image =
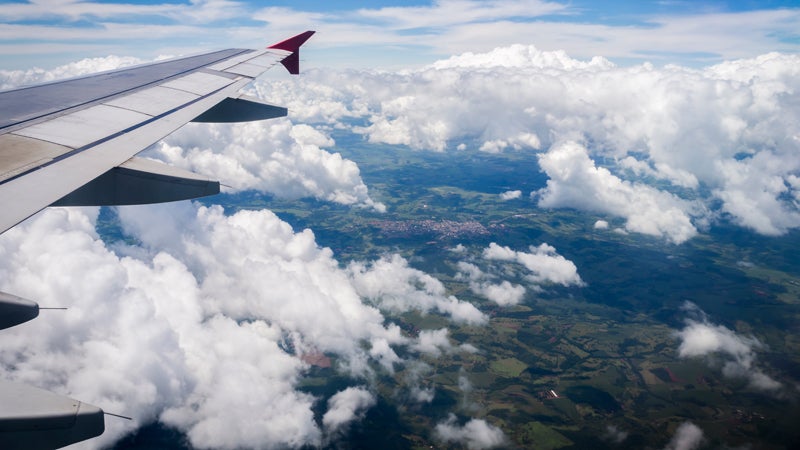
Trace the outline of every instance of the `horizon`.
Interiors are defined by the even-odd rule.
[[[53,2],[5,2],[0,10],[0,70],[48,69],[86,58],[116,56],[152,60],[159,57],[184,55],[206,50],[236,47],[257,48],[312,28],[319,34],[307,44],[303,56],[307,68],[369,68],[384,69],[417,68],[451,56],[471,52],[481,53],[514,44],[533,45],[544,51],[565,51],[570,57],[587,60],[598,55],[622,66],[648,62],[657,66],[672,64],[695,68],[776,52],[794,54],[800,50],[800,8],[789,1],[753,2],[746,1],[660,2],[605,2],[600,6],[588,1],[475,1],[403,2],[344,2],[331,7],[323,1],[265,2],[216,0],[191,2],[88,2],[68,0]]]

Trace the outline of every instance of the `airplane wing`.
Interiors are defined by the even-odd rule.
[[[261,50],[230,49],[163,61],[39,85],[0,92],[0,234],[48,206],[120,205],[154,203],[194,198],[219,193],[219,182],[175,167],[136,157],[138,153],[189,122],[233,122],[259,120],[285,116],[288,110],[239,94],[240,89],[279,62],[292,74],[299,74],[299,49],[315,32],[307,31]],[[0,448],[54,448],[102,434],[104,427],[103,410],[69,398],[16,384],[0,382]],[[0,292],[0,330],[36,318],[40,309],[35,302]]]

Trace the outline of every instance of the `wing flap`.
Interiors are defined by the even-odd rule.
[[[0,181],[11,178],[33,168],[43,165],[50,161],[54,158],[71,150],[70,148],[44,141],[27,137],[10,134],[0,135]]]
[[[204,95],[224,87],[231,84],[234,80],[221,74],[217,75],[203,72],[197,72],[163,83],[162,86],[167,88],[176,89],[198,95]]]
[[[206,177],[156,161],[140,158],[132,158],[119,166],[110,170],[54,203],[52,206],[87,206],[132,205],[177,201],[218,194],[220,190],[220,183]]]
[[[161,86],[157,86],[120,97],[119,97],[105,103],[107,105],[131,110],[154,116],[159,115],[165,112],[181,106],[199,98],[199,95],[181,90]]]
[[[225,72],[249,77],[254,78],[258,76],[262,73],[266,71],[269,67],[259,65],[248,62],[243,62],[225,70]]]
[[[263,120],[287,116],[288,112],[286,108],[273,105],[264,102],[254,97],[246,96],[243,95],[236,98],[227,98],[215,106],[194,119],[193,122],[203,122],[220,123],[241,122]]]
[[[100,140],[150,119],[150,116],[137,112],[105,105],[98,105],[85,109],[15,131],[13,134],[38,139],[73,148],[79,148]]]

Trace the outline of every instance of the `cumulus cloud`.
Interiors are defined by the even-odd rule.
[[[676,430],[675,434],[665,448],[665,450],[694,450],[700,447],[703,442],[703,431],[691,422],[688,421],[681,424]]]
[[[105,57],[87,58],[50,69],[35,68],[24,70],[0,70],[0,90],[10,89],[27,85],[49,82],[61,79],[80,76],[124,67],[146,62],[135,57],[122,57],[111,55]]]
[[[386,210],[385,205],[372,199],[355,163],[323,148],[335,146],[335,141],[315,128],[302,124],[294,124],[286,119],[232,124],[203,124],[189,123],[151,148],[146,155],[218,180],[228,189],[239,190],[253,189],[287,198],[313,197],[319,199],[349,205],[366,206],[382,213]],[[104,58],[90,58],[48,70],[37,69],[9,71],[0,71],[0,89],[76,76],[123,67],[143,62],[137,58],[109,56]]]
[[[189,124],[166,138],[150,151],[149,155],[173,165],[191,170],[219,180],[235,190],[255,189],[287,198],[311,197],[349,205],[367,206],[382,212],[386,210],[384,205],[371,199],[367,187],[361,179],[358,165],[336,153],[331,153],[320,148],[334,146],[335,142],[329,137],[307,125],[293,125],[289,120],[274,120],[266,122],[251,122],[239,124]]]
[[[469,344],[463,344],[458,346],[454,346],[449,339],[449,329],[445,328],[435,330],[421,330],[417,338],[416,342],[411,345],[411,349],[421,353],[428,354],[432,356],[437,357],[444,353],[451,353],[461,351],[469,353],[474,353],[478,350],[473,346]]]
[[[134,422],[108,420],[106,433],[84,446],[107,446],[139,425],[160,421],[185,432],[193,446],[220,448],[319,445],[330,431],[358,418],[371,402],[364,388],[346,390],[329,403],[329,414],[319,424],[311,407],[319,400],[296,389],[308,365],[301,356],[310,352],[333,355],[336,369],[356,379],[403,362],[393,349],[412,344],[449,351],[446,331],[425,332],[416,343],[402,336],[399,327],[387,325],[380,310],[363,302],[360,294],[370,273],[342,269],[329,249],[318,247],[311,230],[296,231],[269,211],[244,211],[226,217],[221,208],[184,204],[118,208],[124,230],[138,245],[108,248],[94,230],[98,208],[49,209],[0,236],[0,289],[50,305],[70,307],[67,312],[48,314],[31,323],[5,331],[0,366],[5,377],[60,392],[116,412],[134,416]],[[440,309],[458,319],[480,323],[486,318],[471,305],[446,296],[431,276],[409,268],[403,259],[385,259],[379,271],[392,282],[371,285],[405,308]]]
[[[556,253],[556,249],[546,243],[529,247],[530,252],[516,251],[506,246],[501,246],[495,243],[490,243],[489,247],[483,250],[483,258],[490,260],[508,261],[523,265],[530,273],[527,277],[535,283],[552,283],[567,286],[584,284],[577,272],[577,268],[573,262]]]
[[[607,213],[627,218],[626,230],[657,236],[665,236],[675,243],[682,243],[698,233],[686,211],[691,209],[690,203],[680,199],[676,196],[643,184],[623,180],[613,174],[606,168],[598,167],[590,157],[586,148],[576,142],[571,141],[553,146],[548,152],[539,155],[539,164],[550,178],[545,188],[538,192],[540,207],[571,207],[579,209]]]
[[[507,191],[500,194],[500,198],[503,200],[510,200],[518,198],[520,198],[522,194],[523,193],[519,190],[509,190],[511,191]]]
[[[447,295],[444,285],[437,279],[423,272],[409,266],[407,261],[402,256],[395,254],[371,263],[357,262],[350,263],[347,269],[351,276],[355,287],[360,295],[371,300],[381,308],[395,312],[404,312],[414,309],[424,313],[435,311],[449,316],[456,322],[472,324],[483,324],[489,319],[470,303],[462,301],[451,295]]]
[[[747,379],[751,388],[766,391],[776,391],[782,387],[781,383],[773,379],[755,366],[757,350],[764,346],[756,337],[748,337],[742,336],[722,325],[715,325],[710,322],[705,314],[697,306],[690,302],[686,302],[683,308],[689,313],[692,318],[686,319],[686,326],[681,330],[675,333],[681,342],[677,352],[680,357],[701,357],[718,356],[723,358],[722,372],[725,376]]]
[[[601,220],[597,220],[594,224],[593,228],[594,227],[596,229],[608,229],[609,225],[607,221]]]
[[[457,279],[468,279],[470,288],[473,292],[490,300],[501,306],[505,306],[518,304],[523,298],[526,292],[525,287],[513,284],[506,280],[503,280],[499,283],[493,283],[489,281],[495,277],[482,271],[477,265],[462,261],[458,263],[458,270]]]
[[[547,283],[559,284],[564,286],[583,285],[574,263],[557,254],[554,247],[545,244],[530,247],[531,252],[518,252],[492,242],[481,254],[483,261],[490,263],[485,272],[474,262],[458,261],[456,279],[468,281],[470,289],[475,293],[501,306],[516,305],[522,301],[527,291],[525,286],[502,279],[497,282],[498,278],[510,276],[522,276],[534,291],[541,290],[540,284]],[[497,260],[503,263],[504,267],[496,267]],[[522,266],[523,270],[514,269],[511,265]],[[459,253],[465,253],[466,249],[463,245]]]
[[[452,443],[465,446],[470,449],[482,449],[495,448],[504,445],[507,439],[502,430],[488,423],[482,419],[470,419],[464,426],[459,425],[455,415],[450,414],[447,420],[438,424],[435,429],[436,437],[445,443]]]
[[[322,422],[326,432],[331,433],[340,432],[353,422],[363,417],[367,410],[376,404],[376,400],[373,394],[363,387],[350,387],[337,393],[328,400],[328,411],[323,415]]]
[[[312,72],[297,84],[281,83],[256,86],[265,96],[316,105],[299,114],[305,119],[333,124],[352,117],[360,124],[352,128],[370,141],[438,151],[462,147],[496,151],[544,149],[539,160],[551,183],[540,194],[540,206],[581,208],[625,218],[627,231],[665,237],[676,244],[691,238],[711,220],[728,220],[762,234],[778,235],[800,226],[799,193],[800,109],[800,56],[772,53],[697,70],[671,65],[659,69],[649,64],[620,68],[599,57],[583,62],[560,52],[543,51],[532,46],[514,45],[479,54],[465,53],[420,69],[402,72]]]
[[[606,440],[614,444],[618,445],[627,439],[629,433],[625,431],[620,429],[614,425],[607,425],[605,431],[601,437]]]

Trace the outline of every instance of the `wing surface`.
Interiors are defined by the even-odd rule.
[[[48,205],[95,205],[149,203],[177,200],[218,193],[220,183],[166,166],[158,168],[152,177],[147,169],[132,172],[131,167],[146,165],[132,157],[190,121],[237,121],[265,119],[285,115],[287,110],[242,96],[237,92],[255,78],[279,62],[295,73],[299,47],[314,33],[309,31],[262,50],[231,49],[154,63],[41,85],[0,92],[0,234]],[[150,195],[126,195],[138,186]],[[130,175],[134,172],[139,175],[135,181]],[[69,195],[82,188],[78,196]]]

